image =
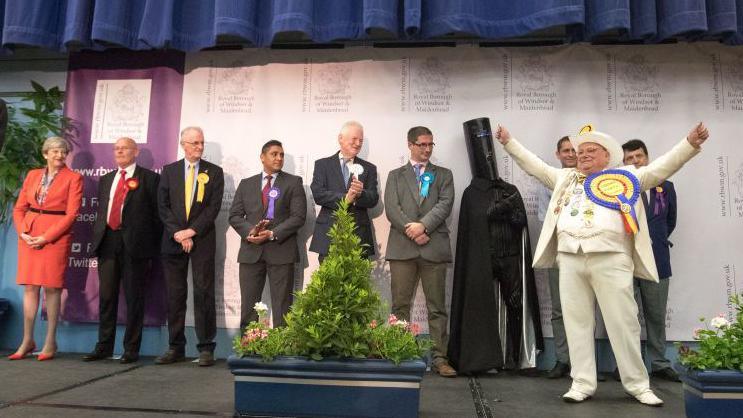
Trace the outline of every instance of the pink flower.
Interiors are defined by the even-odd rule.
[[[409,325],[409,331],[414,335],[418,335],[420,331],[420,328],[418,324],[416,323],[412,323],[410,324]]]
[[[369,325],[371,329],[373,329],[377,328],[378,324],[376,320],[376,318],[374,321],[373,319]]]
[[[700,328],[695,328],[693,331],[693,338],[698,339],[700,336],[700,332],[704,329]]]
[[[398,318],[393,314],[390,314],[388,318],[388,323],[391,325],[393,325],[397,323],[398,322]]]

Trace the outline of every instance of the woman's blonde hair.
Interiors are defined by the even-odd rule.
[[[47,138],[43,143],[42,148],[42,154],[46,154],[50,149],[57,148],[63,148],[67,154],[72,151],[72,147],[69,141],[61,137],[56,136],[52,136]]]

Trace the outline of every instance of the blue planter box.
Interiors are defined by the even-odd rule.
[[[418,416],[420,384],[427,365],[422,361],[406,361],[398,365],[386,360],[366,359],[327,359],[315,361],[302,357],[279,357],[268,363],[257,357],[240,358],[233,355],[227,361],[235,380],[235,412],[241,415],[257,415],[311,417],[388,417],[405,418]]]
[[[678,371],[683,384],[686,415],[690,418],[731,417],[743,417],[743,372],[728,370],[691,370],[677,363],[674,368]]]

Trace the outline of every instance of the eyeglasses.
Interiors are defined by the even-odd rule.
[[[419,148],[429,148],[433,149],[435,147],[435,143],[431,142],[432,143],[412,143],[412,145],[416,146]]]

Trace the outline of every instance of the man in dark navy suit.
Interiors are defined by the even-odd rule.
[[[665,320],[670,278],[672,274],[670,260],[670,250],[671,244],[669,237],[675,228],[677,217],[677,206],[676,195],[673,183],[667,180],[660,185],[641,194],[647,217],[649,232],[652,242],[652,247],[659,276],[659,283],[652,282],[647,280],[635,280],[635,286],[639,293],[643,309],[647,337],[646,350],[651,363],[651,376],[672,381],[679,381],[678,375],[671,367],[670,361],[665,357],[666,339],[665,331],[666,327]],[[624,152],[624,164],[639,167],[646,166],[649,161],[647,147],[640,139],[633,139],[622,145]]]
[[[192,268],[195,331],[198,340],[199,366],[213,366],[216,328],[215,274],[216,241],[215,220],[220,211],[223,195],[224,181],[222,168],[201,158],[204,150],[204,134],[200,127],[187,127],[180,132],[180,144],[184,152],[184,158],[163,167],[158,190],[158,202],[159,214],[164,226],[162,241],[163,266],[168,294],[168,308],[169,350],[155,360],[155,364],[168,364],[183,360],[185,356],[185,321],[188,285],[187,281],[189,262]]]
[[[158,174],[136,164],[136,158],[139,152],[137,144],[132,138],[123,137],[116,141],[113,148],[117,169],[101,177],[98,190],[99,203],[96,220],[93,227],[93,251],[99,259],[99,337],[94,351],[82,357],[84,361],[93,361],[111,357],[115,339],[120,286],[124,289],[127,311],[127,320],[123,344],[124,352],[120,360],[122,364],[138,361],[143,329],[145,287],[152,260],[158,253],[162,227],[158,215],[157,200]]]
[[[362,124],[354,121],[344,123],[338,136],[340,151],[328,157],[316,160],[311,186],[314,202],[322,207],[317,219],[309,251],[318,253],[320,263],[328,255],[330,240],[327,234],[333,224],[332,214],[337,208],[338,203],[344,199],[349,203],[349,209],[356,223],[356,232],[361,239],[365,258],[375,254],[375,247],[372,230],[373,226],[368,214],[368,209],[375,207],[379,200],[376,166],[362,159],[357,156],[363,145],[364,136]]]

